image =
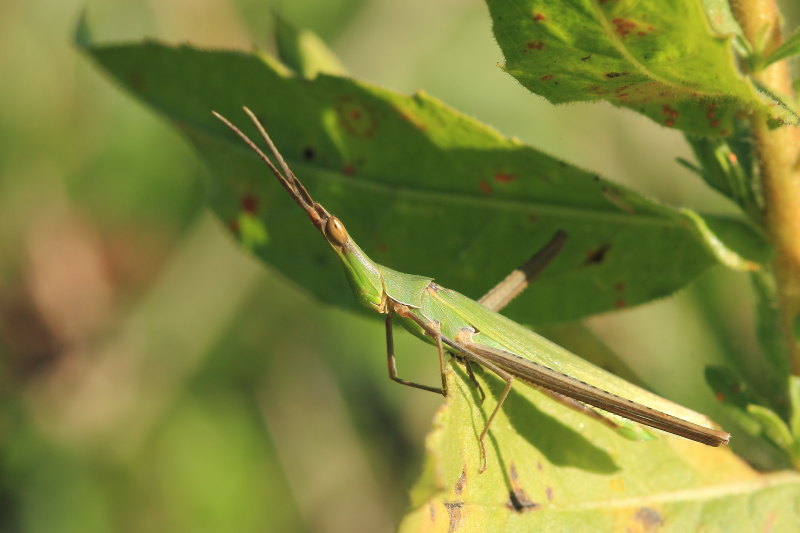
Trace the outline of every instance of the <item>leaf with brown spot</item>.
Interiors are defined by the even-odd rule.
[[[477,436],[502,389],[502,382],[487,371],[476,374],[488,397],[480,406],[474,386],[459,363],[453,362],[448,375],[451,394],[434,419],[434,426],[426,441],[427,456],[424,471],[411,493],[411,509],[400,524],[399,533],[442,531],[615,531],[677,533],[692,531],[751,532],[768,523],[773,531],[794,531],[800,520],[800,473],[760,474],[726,448],[711,448],[661,433],[656,441],[630,442],[594,420],[590,420],[522,384],[515,384],[487,437],[488,469],[479,475],[480,460]],[[431,514],[431,509],[442,509],[445,517]],[[521,502],[535,502],[535,506],[514,505]]]
[[[697,135],[724,136],[733,130],[733,120],[739,114],[763,112],[782,124],[797,124],[800,119],[791,104],[763,90],[739,70],[731,40],[742,39],[741,31],[734,22],[727,2],[690,0],[664,2],[659,0],[601,2],[586,0],[560,3],[549,0],[487,0],[493,21],[494,34],[505,58],[504,70],[533,92],[555,103],[602,100],[635,110],[663,125]],[[706,111],[709,102],[718,107],[715,119],[707,120]],[[664,104],[670,104],[677,113],[664,117],[660,110]],[[531,43],[536,43],[536,54],[531,53]],[[559,79],[558,86],[548,80]]]
[[[99,45],[83,40],[84,50],[109,74],[183,130],[211,171],[203,175],[211,209],[224,221],[238,219],[243,192],[259,198],[256,221],[269,233],[269,245],[252,247],[260,260],[268,263],[323,302],[360,310],[333,256],[324,256],[327,251],[281,188],[266,176],[264,166],[209,113],[214,109],[235,120],[242,116],[240,106],[246,103],[261,118],[289,164],[316,199],[341,218],[367,254],[375,254],[379,243],[386,247],[380,262],[395,270],[428,275],[465,294],[478,298],[529,256],[538,245],[560,228],[569,234],[569,243],[545,274],[503,312],[518,321],[535,324],[577,318],[615,308],[608,289],[620,276],[630,280],[624,297],[629,307],[675,292],[716,262],[680,212],[502,135],[422,92],[409,97],[348,78],[319,73],[313,80],[305,79],[263,53],[210,50],[154,43]],[[750,260],[759,261],[767,252],[763,239],[745,224],[724,217],[713,228]],[[606,242],[613,248],[602,269],[581,268],[585,250]],[[143,78],[143,84],[129,85],[132,72]],[[550,15],[537,24],[552,24]]]

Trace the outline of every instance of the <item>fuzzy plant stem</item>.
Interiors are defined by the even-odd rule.
[[[757,150],[758,161],[766,205],[766,224],[775,252],[772,266],[778,291],[778,304],[793,374],[800,375],[800,345],[796,332],[800,332],[800,128],[785,126],[775,129],[769,129],[766,116],[757,113],[752,119],[752,128]],[[731,0],[734,12],[748,40],[756,47],[763,47],[763,52],[768,53],[782,42],[779,11],[775,0]],[[791,95],[793,91],[786,61],[781,61],[752,74],[764,85],[779,94]]]

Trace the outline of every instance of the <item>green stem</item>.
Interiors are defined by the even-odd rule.
[[[775,252],[773,266],[778,292],[778,303],[792,370],[795,375],[800,375],[800,348],[795,333],[795,324],[800,317],[800,128],[786,126],[770,130],[765,115],[755,114],[752,119],[752,127],[757,149],[758,161],[766,205],[766,224]],[[768,53],[782,43],[779,11],[775,0],[731,0],[734,12],[748,40],[755,45],[762,39],[765,45],[761,53]],[[752,74],[756,79],[775,92],[786,95],[792,95],[791,81],[786,61],[781,61]]]

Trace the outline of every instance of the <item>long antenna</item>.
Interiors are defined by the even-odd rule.
[[[308,214],[314,224],[322,231],[326,220],[331,216],[322,206],[316,203],[303,185],[290,169],[263,126],[253,112],[248,107],[242,107],[256,127],[272,155],[276,159],[281,170],[276,167],[268,156],[243,132],[226,118],[216,111],[212,111],[213,115],[222,122],[248,145],[270,169],[284,188],[298,205]]]

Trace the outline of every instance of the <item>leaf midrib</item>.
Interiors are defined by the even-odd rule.
[[[589,207],[581,208],[550,203],[541,203],[475,195],[457,192],[447,192],[416,188],[383,182],[379,180],[361,179],[345,176],[336,170],[318,165],[312,165],[304,161],[288,157],[287,162],[292,169],[313,169],[316,178],[347,184],[348,187],[366,190],[378,191],[383,194],[401,195],[413,199],[435,200],[442,204],[471,205],[503,211],[514,210],[529,212],[534,211],[538,214],[546,214],[593,220],[603,220],[616,223],[649,226],[676,227],[681,225],[678,220],[652,213],[632,215],[626,212],[612,212]],[[208,127],[198,125],[194,120],[176,119],[174,113],[166,113],[184,124],[195,123],[194,128],[203,131],[204,135],[215,138],[217,142],[230,145],[233,149],[249,152],[247,148],[231,139],[224,138]]]

